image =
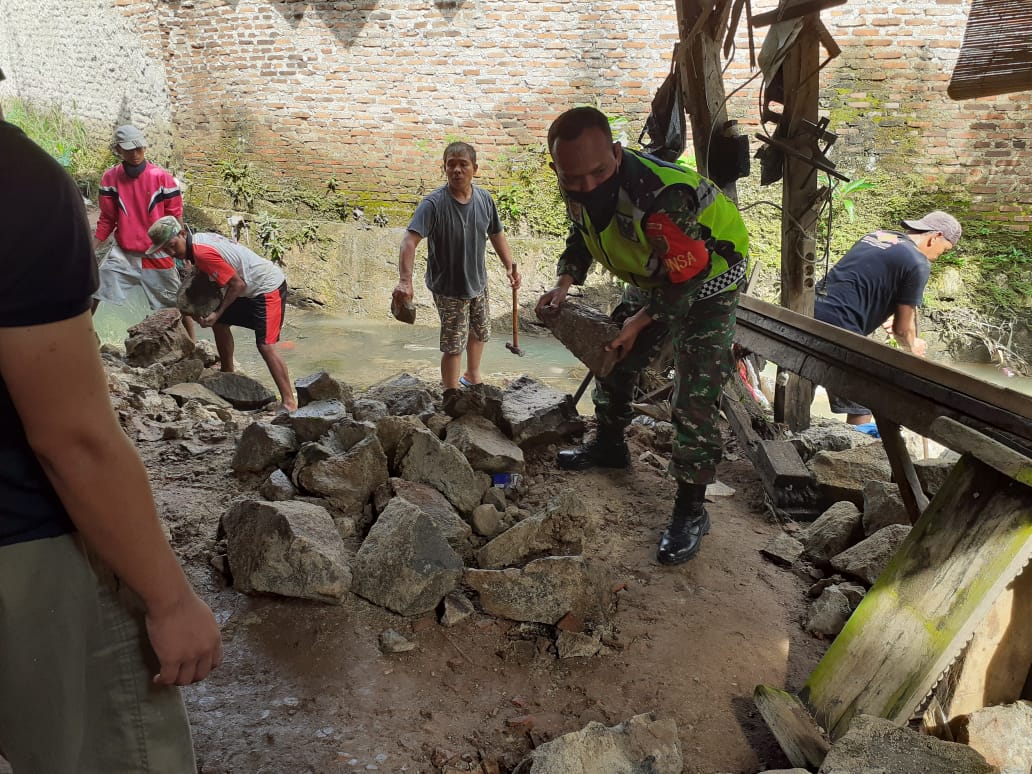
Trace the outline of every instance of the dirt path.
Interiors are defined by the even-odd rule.
[[[385,772],[440,772],[439,764],[458,755],[494,757],[506,772],[532,745],[598,720],[609,725],[649,710],[676,719],[688,773],[754,772],[787,764],[750,701],[756,683],[796,687],[812,669],[824,648],[798,626],[806,592],[803,581],[763,560],[758,551],[778,529],[762,512],[759,484],[747,462],[733,459],[722,464],[719,478],[737,493],[709,505],[714,527],[697,559],[678,569],[661,568],[653,559],[656,539],[668,515],[675,485],[655,468],[637,460],[631,472],[560,473],[549,464],[555,450],[545,450],[528,465],[528,490],[522,504],[532,509],[565,487],[573,490],[600,519],[602,528],[584,553],[609,563],[623,583],[611,652],[594,658],[560,660],[546,650],[549,641],[508,622],[482,615],[446,630],[431,618],[403,619],[351,595],[342,608],[271,597],[248,597],[226,588],[210,564],[218,519],[232,499],[251,491],[229,475],[232,439],[195,458],[176,443],[141,444],[159,503],[190,574],[224,625],[225,662],[213,677],[186,692],[202,773]],[[413,652],[386,656],[377,649],[377,634],[392,626],[418,644]],[[450,765],[462,771],[461,758]]]

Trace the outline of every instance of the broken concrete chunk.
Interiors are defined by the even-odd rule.
[[[298,451],[299,445],[296,437],[292,429],[261,422],[255,422],[245,429],[241,435],[230,467],[237,473],[260,473],[285,464]]]
[[[387,413],[394,415],[419,415],[432,413],[434,406],[434,395],[430,386],[417,377],[407,373],[401,373],[379,382],[368,389],[363,397],[380,401],[387,407]]]
[[[570,492],[564,492],[551,501],[543,514],[523,519],[481,548],[477,555],[479,567],[486,569],[497,569],[522,564],[534,556],[546,553],[573,555],[581,553],[584,541],[593,531],[593,525],[583,503]]]
[[[296,460],[293,478],[299,487],[310,493],[326,497],[335,507],[357,519],[376,488],[388,480],[387,461],[376,435],[373,434],[341,454],[334,454],[321,459],[323,447],[313,450],[310,444],[304,445]]]
[[[852,502],[842,501],[833,504],[812,523],[798,534],[800,541],[803,545],[805,554],[818,562],[827,562],[834,556],[840,553],[863,537],[861,512]]]
[[[896,524],[885,527],[870,537],[832,558],[829,563],[835,570],[862,580],[869,586],[873,584],[912,529],[909,525]]]
[[[764,548],[760,549],[761,554],[776,564],[781,566],[788,567],[795,563],[803,553],[804,547],[800,541],[780,531]]]
[[[583,432],[584,425],[573,404],[572,396],[559,392],[524,374],[508,385],[503,394],[502,417],[502,427],[513,441],[522,448],[562,441]]]
[[[486,475],[476,473],[459,450],[451,445],[440,441],[427,431],[411,435],[409,448],[400,459],[398,467],[400,476],[408,480],[429,484],[447,497],[450,502],[463,514],[469,514],[479,503],[490,482]]]
[[[347,417],[347,410],[345,404],[337,400],[324,400],[312,402],[291,412],[281,414],[273,420],[273,424],[290,427],[295,433],[300,443],[316,441],[327,432],[336,424]]]
[[[352,386],[332,378],[325,370],[298,379],[294,382],[299,407],[303,407],[311,403],[320,401],[333,400],[343,403],[349,410],[354,399]]]
[[[865,484],[863,491],[863,522],[864,534],[869,536],[886,526],[893,524],[912,524],[899,492],[898,487],[894,484],[881,481],[870,481]]]
[[[461,451],[474,469],[490,474],[495,473],[521,473],[524,468],[524,455],[522,449],[506,437],[493,422],[474,413],[454,419],[447,427],[445,439]]]
[[[652,713],[635,716],[617,726],[607,727],[597,722],[591,722],[582,730],[558,737],[537,747],[528,758],[531,764],[528,769],[523,762],[517,768],[531,774],[666,774],[681,774],[684,767],[675,721],[671,719],[660,720]]]
[[[396,497],[381,514],[363,542],[352,563],[354,578],[352,589],[355,593],[372,602],[402,615],[416,615],[430,611],[437,607],[443,597],[455,588],[462,574],[462,560],[433,525],[430,519],[414,505]]]
[[[275,401],[275,395],[262,384],[254,379],[234,372],[218,372],[200,379],[202,384],[230,403],[234,408],[245,411],[259,409]]]
[[[838,452],[819,452],[814,457],[810,468],[814,474],[821,504],[825,507],[835,502],[846,500],[852,502],[859,508],[863,506],[863,487],[869,481],[891,481],[891,469],[881,443],[877,442]]]
[[[388,465],[394,475],[397,471],[399,459],[407,452],[410,445],[410,437],[416,433],[433,433],[417,416],[386,416],[376,421],[376,431],[388,460]]]
[[[473,546],[471,542],[472,529],[443,495],[431,486],[398,478],[390,478],[387,483],[378,488],[374,502],[378,511],[383,511],[393,499],[399,498],[416,506],[428,517],[438,531],[464,560],[473,556]]]
[[[246,500],[236,504],[222,516],[221,525],[226,537],[228,559],[235,589],[244,592],[264,592],[341,604],[351,585],[352,577],[345,548],[330,515],[324,508],[297,501],[276,503],[254,500]]]
[[[852,723],[847,733],[834,743],[820,767],[819,774],[856,774],[860,772],[890,772],[894,774],[929,774],[936,772],[955,774],[998,774],[996,767],[988,764],[980,754],[967,745],[943,741],[931,736],[917,734],[888,720],[860,714]]]
[[[582,557],[545,557],[531,562],[524,569],[490,570],[467,569],[464,576],[465,583],[479,593],[482,608],[491,614],[518,621],[529,621],[554,624],[571,612],[584,621],[607,621],[614,608],[613,578],[606,566],[590,562]]]

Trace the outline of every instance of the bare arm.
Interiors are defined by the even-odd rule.
[[[119,425],[110,404],[106,379],[96,347],[89,311],[76,317],[47,325],[0,328],[0,375],[6,384],[32,448],[72,520],[91,549],[144,601],[148,635],[162,666],[156,682],[184,685],[204,678],[221,660],[221,644],[217,625],[208,607],[195,595],[162,531],[143,464]]]
[[[892,328],[894,336],[904,350],[920,356],[924,354],[921,347],[916,346],[918,342],[916,324],[916,307],[899,303],[894,314]]]
[[[238,275],[234,274],[230,278],[226,284],[226,291],[218,308],[213,312],[198,320],[203,327],[209,327],[218,321],[225,310],[247,290],[247,285]]]
[[[399,251],[399,281],[392,294],[395,300],[401,303],[412,300],[413,295],[412,281],[416,249],[418,245],[422,240],[422,236],[414,231],[408,230],[401,243]]]
[[[511,288],[518,290],[521,284],[521,278],[514,265],[511,255],[510,249],[503,231],[494,234],[490,234],[489,238],[494,249],[503,263]]]

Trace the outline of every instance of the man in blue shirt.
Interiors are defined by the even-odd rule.
[[[917,337],[916,316],[930,272],[930,263],[955,246],[961,238],[962,228],[955,218],[943,211],[934,211],[917,220],[902,220],[903,231],[876,231],[863,236],[831,270],[817,286],[814,318],[866,337],[892,317],[892,333],[904,350],[923,357],[926,349],[925,342]],[[847,414],[847,422],[853,426],[872,422],[870,409],[829,394],[832,412]]]

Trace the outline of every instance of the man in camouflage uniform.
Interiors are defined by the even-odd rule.
[[[669,471],[679,484],[671,522],[661,539],[656,559],[662,564],[680,564],[694,557],[710,525],[704,502],[706,484],[713,482],[722,451],[718,419],[720,390],[734,367],[731,351],[739,286],[745,277],[748,236],[737,208],[714,184],[694,172],[624,148],[613,140],[607,117],[593,108],[581,107],[564,112],[549,128],[548,144],[557,178],[572,222],[565,250],[559,258],[557,287],[540,297],[538,315],[564,302],[569,286],[583,283],[593,259],[627,283],[627,292],[613,316],[623,327],[607,348],[622,353],[622,359],[608,376],[597,381],[594,396],[598,429],[596,439],[578,448],[559,452],[558,465],[566,469],[629,467],[630,456],[622,433],[632,418],[630,403],[639,372],[655,355],[668,335],[673,339],[675,376],[672,404],[676,433]]]

